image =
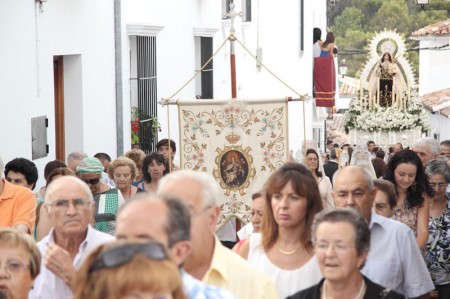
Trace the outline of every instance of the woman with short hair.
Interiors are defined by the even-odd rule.
[[[367,258],[370,246],[370,232],[369,227],[364,217],[353,209],[347,208],[339,208],[329,211],[324,211],[316,216],[313,225],[313,240],[316,254],[320,268],[324,278],[317,284],[288,298],[291,299],[315,299],[338,298],[354,298],[359,299],[368,298],[401,299],[404,297],[371,281],[360,272]]]
[[[0,228],[0,281],[1,291],[3,291],[8,299],[26,299],[36,277],[39,275],[41,267],[41,254],[33,238],[28,235],[11,228]]]
[[[429,185],[433,188],[434,194],[430,199],[429,236],[426,246],[427,250],[425,256],[427,265],[431,275],[435,288],[434,295],[430,298],[450,298],[450,263],[449,259],[450,253],[450,204],[449,199],[446,193],[446,189],[450,181],[450,170],[447,163],[441,160],[431,160],[426,166],[425,171],[429,178]]]
[[[142,190],[132,185],[138,171],[134,161],[126,157],[118,157],[109,164],[108,169],[108,176],[114,181],[116,188],[120,190],[125,201],[129,200],[133,197],[139,192],[142,192]]]
[[[396,206],[397,202],[395,191],[395,186],[389,181],[381,179],[373,180],[374,186],[377,190],[374,200],[373,205],[373,210],[379,215],[389,218],[391,218],[393,214],[393,210]]]

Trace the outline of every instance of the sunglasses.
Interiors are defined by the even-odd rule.
[[[91,185],[95,185],[99,183],[100,182],[100,178],[96,178],[98,179],[83,180],[86,184]]]
[[[91,266],[88,271],[89,274],[96,271],[106,268],[115,268],[126,264],[131,261],[133,257],[137,254],[141,254],[149,259],[157,260],[161,260],[168,259],[168,256],[164,247],[162,244],[155,242],[148,242],[150,243],[136,244],[128,244],[124,245],[107,250],[100,255],[97,259]]]

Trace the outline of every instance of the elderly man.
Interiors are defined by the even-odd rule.
[[[80,151],[76,151],[71,153],[70,153],[67,158],[67,165],[75,174],[76,172],[76,168],[78,165],[87,155],[85,152]]]
[[[440,155],[445,157],[450,160],[450,140],[445,140],[440,143]]]
[[[3,172],[3,162],[0,156],[0,227],[13,227],[19,230],[30,234],[33,230],[36,217],[35,213],[36,203],[36,197],[30,189],[19,185],[15,185],[2,178],[1,175]]]
[[[181,267],[186,259],[192,251],[192,245],[190,241],[190,216],[189,211],[185,205],[176,199],[161,198],[150,194],[139,195],[133,200],[124,205],[119,212],[117,219],[117,224],[116,235],[118,239],[134,240],[132,239],[156,240],[165,246],[172,260]],[[184,290],[189,299],[198,298],[235,298],[226,291],[203,283],[189,275],[181,268]]]
[[[373,180],[368,171],[358,166],[350,166],[340,169],[335,175],[333,193],[336,207],[352,207],[362,214],[370,225],[371,237],[371,244],[368,257],[362,273],[374,282],[404,295],[409,298],[427,298],[428,294],[434,287],[429,274],[422,255],[416,243],[414,234],[408,227],[401,223],[378,215],[372,211],[373,202],[376,191],[373,187]]]
[[[37,244],[43,257],[41,273],[35,281],[33,289],[30,291],[29,298],[56,299],[73,297],[71,289],[74,275],[76,271],[81,265],[84,258],[97,246],[114,240],[112,236],[95,230],[90,225],[90,221],[93,210],[93,198],[89,188],[84,182],[74,176],[64,176],[55,180],[48,186],[45,197],[45,207],[53,227],[49,234]]]
[[[270,279],[264,274],[254,269],[243,259],[222,245],[215,235],[216,225],[219,214],[219,209],[215,202],[215,198],[219,193],[219,186],[212,176],[204,172],[199,172],[180,170],[164,177],[160,182],[158,193],[179,198],[187,205],[191,212],[191,235],[193,252],[186,260],[184,267],[187,272],[196,278],[206,283],[227,289],[240,299],[278,298],[277,290]]]
[[[440,146],[438,141],[434,139],[429,137],[419,139],[413,146],[413,151],[418,155],[424,167],[425,167],[428,162],[428,161],[433,160],[438,158],[440,154]]]

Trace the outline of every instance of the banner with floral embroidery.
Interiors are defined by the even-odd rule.
[[[246,224],[250,220],[251,195],[260,190],[272,171],[288,160],[288,110],[287,99],[251,100],[244,100],[232,99],[230,100],[178,100],[180,132],[180,168],[211,173],[220,186],[222,191],[221,195],[217,202],[220,208],[219,227],[235,216]]]

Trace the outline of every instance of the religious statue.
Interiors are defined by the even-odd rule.
[[[406,87],[405,81],[398,67],[394,56],[389,52],[385,52],[376,66],[369,82],[371,95],[376,97],[376,102],[378,107],[383,107],[400,106]]]

